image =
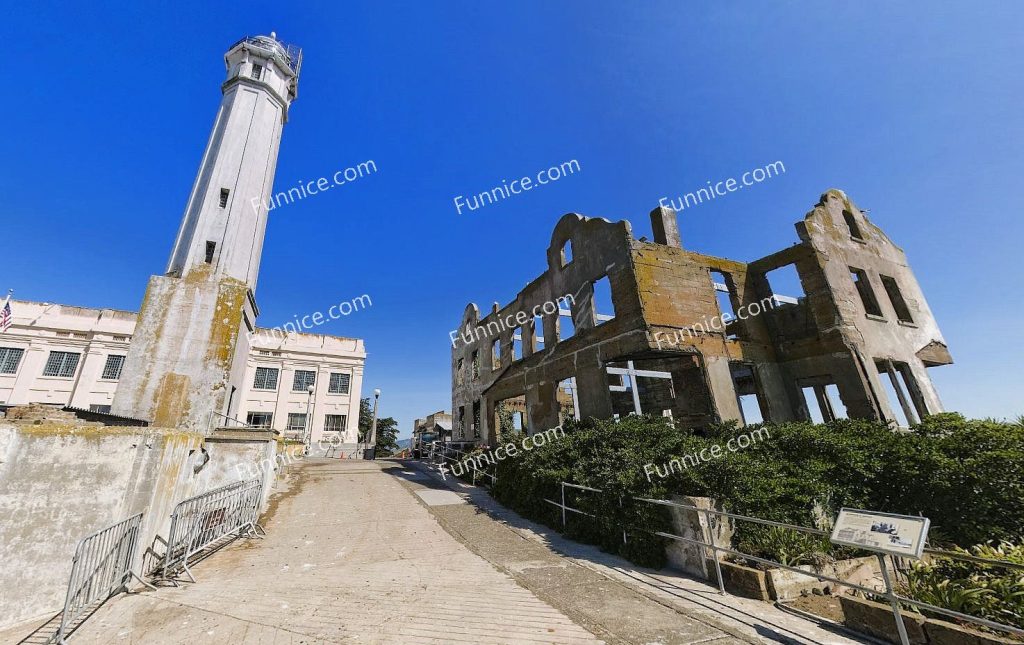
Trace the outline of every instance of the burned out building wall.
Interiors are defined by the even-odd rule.
[[[844,416],[885,420],[903,426],[943,409],[925,368],[953,362],[904,253],[839,190],[829,190],[796,227],[800,243],[749,264],[683,250],[674,211],[660,207],[651,212],[655,241],[633,239],[629,223],[566,214],[555,226],[547,252],[547,270],[502,307],[497,302],[483,316],[474,303],[465,308],[452,349],[453,438],[496,444],[510,413],[523,419],[513,425],[534,432],[556,426],[565,416],[606,418],[639,412],[670,416],[678,427],[696,429],[731,418],[745,423],[802,419],[827,420]],[[790,287],[802,293],[776,292],[777,273],[791,271]]]

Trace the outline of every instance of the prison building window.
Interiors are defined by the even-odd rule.
[[[534,317],[533,327],[534,341],[534,352],[538,352],[543,350],[545,341],[544,339],[543,316],[538,315]]]
[[[15,374],[22,358],[24,350],[20,348],[0,347],[0,374]]]
[[[825,423],[848,418],[846,408],[841,399],[836,384],[830,384],[807,386],[801,388],[808,414],[809,420],[815,423]]]
[[[227,205],[230,192],[228,188],[223,188],[220,190],[219,203],[219,207],[224,209]]]
[[[522,341],[523,331],[523,327],[515,327],[512,334],[511,360],[515,361],[523,358],[523,345]]]
[[[732,299],[735,294],[735,286],[731,275],[720,271],[712,270],[709,273],[713,289],[714,289],[719,307],[722,324],[726,331],[726,338],[731,339],[737,338],[735,331],[736,327],[734,325],[732,331],[729,330],[729,323],[737,319],[733,305]]]
[[[883,386],[887,393],[890,406],[894,416],[892,420],[902,427],[907,427],[917,424],[920,418],[926,416],[928,412],[917,390],[915,381],[908,365],[886,359],[880,359],[875,361],[876,368]]]
[[[101,376],[102,379],[109,380],[118,380],[120,377],[126,357],[123,355],[108,355]]]
[[[347,415],[341,415],[327,414],[325,417],[324,431],[329,432],[343,432],[346,430],[347,420]]]
[[[259,80],[262,78],[263,66],[255,63],[254,62],[251,75],[253,79]]]
[[[254,390],[266,390],[273,391],[277,389],[279,371],[277,368],[257,367],[256,369],[253,387]]]
[[[292,392],[302,392],[307,391],[309,387],[315,385],[316,371],[296,370],[294,374]]]
[[[111,412],[111,405],[99,404],[89,404],[89,412],[95,412],[99,413],[108,414]]]
[[[609,277],[605,275],[593,283],[593,308],[595,325],[599,325],[603,323],[614,319],[616,315]]]
[[[473,435],[475,439],[481,438],[481,402],[478,400],[473,403],[472,410],[473,417],[472,421],[473,429]]]
[[[328,392],[335,394],[349,394],[350,388],[350,383],[351,375],[348,373],[331,373],[329,383]]]
[[[287,430],[292,431],[304,431],[306,427],[306,413],[289,413],[288,416]]]
[[[863,241],[863,237],[855,217],[851,212],[844,210],[842,213],[847,227],[848,227],[851,238],[858,240]]]
[[[870,283],[867,275],[865,271],[857,268],[850,267],[851,277],[859,294],[866,313],[869,315],[881,318],[883,315]]]
[[[70,378],[74,376],[81,355],[78,353],[51,351],[43,371],[43,376],[53,377]]]
[[[562,247],[561,252],[561,266],[564,267],[571,263],[573,260],[573,253],[572,244],[571,240],[566,240]]]
[[[208,265],[213,262],[214,255],[216,247],[216,243],[212,241],[206,241],[205,257],[205,261]]]
[[[475,380],[479,378],[480,372],[479,350],[474,350],[471,355],[471,359],[472,379]]]
[[[914,322],[908,306],[897,283],[894,278],[880,274],[881,281],[896,314],[898,321],[905,323],[912,323]]]
[[[495,339],[492,344],[492,370],[496,370],[501,367],[500,344],[500,339]]]
[[[456,371],[456,385],[462,385],[464,381],[464,373],[463,375],[464,367],[464,358],[459,358],[457,362]]]
[[[458,420],[459,438],[464,440],[465,436],[465,406],[459,406],[458,411]]]
[[[246,424],[249,426],[259,428],[270,428],[272,424],[273,414],[265,412],[249,412],[247,415]]]
[[[791,263],[771,270],[764,274],[776,306],[788,304],[799,304],[800,298],[806,296],[795,264]],[[787,294],[798,294],[796,297]]]

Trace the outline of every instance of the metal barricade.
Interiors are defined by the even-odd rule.
[[[135,573],[134,566],[139,547],[143,514],[139,513],[89,535],[78,542],[73,559],[72,569],[59,627],[55,633],[48,638],[47,643],[64,643],[68,635],[96,605],[123,591],[127,591],[130,580],[134,578],[148,587],[153,588]]]
[[[237,532],[239,537],[246,533],[257,536],[262,529],[257,524],[258,514],[262,496],[262,482],[258,478],[227,485],[187,499],[177,504],[172,514],[161,576],[162,580],[172,580],[179,571],[185,573],[193,583],[196,579],[187,565],[190,558],[212,544]]]
[[[909,645],[909,639],[902,617],[901,605],[906,605],[1004,632],[1024,636],[1024,629],[973,616],[909,598],[898,593],[892,580],[885,558],[882,554],[876,554],[885,589],[879,590],[748,554],[714,544],[713,540],[698,540],[660,531],[654,531],[641,527],[623,526],[623,540],[626,541],[626,530],[633,530],[698,546],[713,552],[719,590],[722,595],[726,593],[718,554],[722,553],[739,557],[768,566],[785,570],[873,595],[884,597],[891,606],[902,645]],[[722,517],[764,525],[788,529],[817,536],[829,536],[826,531],[732,513],[701,508],[668,500],[632,497],[637,502],[684,509],[703,514],[708,518],[709,526],[712,517]],[[565,491],[567,487],[597,493],[606,492],[600,489],[560,481],[561,502],[544,498],[544,501],[561,509],[563,530],[567,524],[567,512],[574,513],[598,519],[595,515],[567,505],[565,501]],[[1024,570],[1024,565],[1006,561],[981,558],[926,547],[925,552],[937,557],[951,558],[1020,570]]]

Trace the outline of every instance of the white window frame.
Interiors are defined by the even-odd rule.
[[[280,369],[275,367],[269,367],[257,366],[254,376],[253,386],[253,390],[262,391],[277,391],[278,387]],[[269,375],[273,372],[273,386],[268,385],[270,382]],[[260,377],[262,373],[264,375],[263,386],[260,386]]]

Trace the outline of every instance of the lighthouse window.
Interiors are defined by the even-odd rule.
[[[263,66],[257,64],[253,64],[252,73],[252,78],[259,80],[261,79],[263,70]]]
[[[220,208],[224,208],[227,206],[230,190],[226,188],[222,188],[220,192],[219,205]]]
[[[206,241],[206,246],[205,263],[212,263],[216,247],[216,243],[212,241]]]

